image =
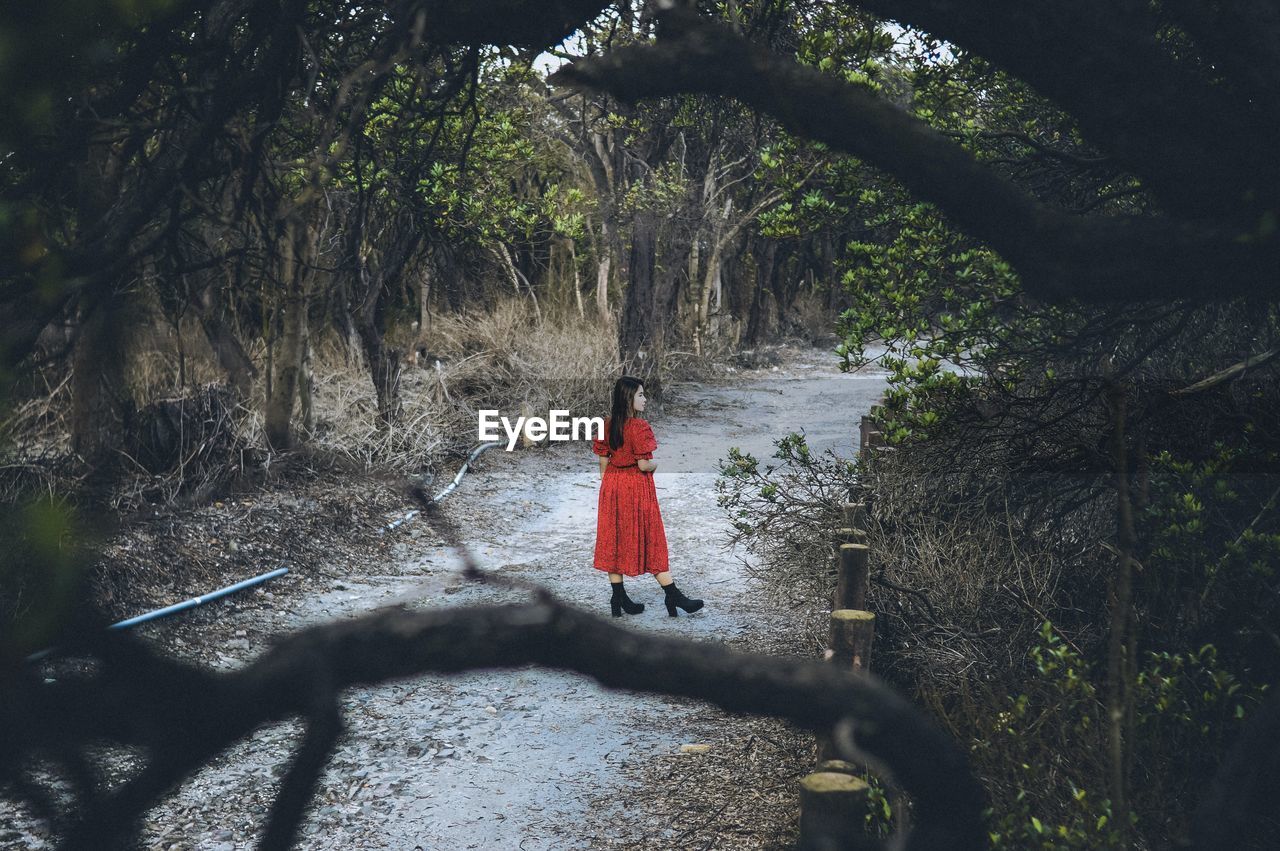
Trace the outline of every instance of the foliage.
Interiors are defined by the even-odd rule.
[[[854,369],[874,360],[889,371],[889,387],[882,409],[881,426],[890,444],[926,437],[939,420],[937,396],[960,390],[973,382],[965,376],[1008,373],[1001,344],[1035,329],[1034,322],[1008,323],[1007,307],[1018,294],[1017,280],[1009,265],[988,249],[976,246],[947,226],[932,206],[907,201],[890,192],[867,188],[857,198],[868,228],[877,238],[849,243],[843,282],[855,301],[840,317],[840,331],[846,340],[835,349],[844,369]],[[876,356],[868,357],[866,344],[874,339],[884,346]]]
[[[1001,794],[988,815],[994,848],[1126,848],[1131,840],[1114,823],[1111,802],[1104,794],[1102,756],[1106,751],[1105,706],[1093,666],[1046,620],[1029,655],[1033,674],[1026,683],[1026,690],[1010,698],[974,743],[976,761],[1015,768],[1013,779],[998,783]],[[1216,647],[1207,644],[1195,652],[1147,652],[1134,684],[1134,789],[1138,799],[1130,818],[1140,829],[1147,820],[1169,830],[1185,829],[1186,808],[1180,803],[1198,791],[1248,713],[1262,701],[1266,688],[1246,685],[1221,666]],[[1175,752],[1190,764],[1168,773],[1166,760]]]
[[[81,599],[86,531],[71,507],[64,500],[46,497],[37,499],[24,499],[21,503],[9,502],[0,518],[0,544],[6,554],[0,562],[0,673],[4,673],[10,664],[20,663],[25,655],[47,647],[69,620]]]
[[[1145,620],[1170,646],[1215,642],[1229,659],[1253,659],[1254,675],[1264,681],[1280,675],[1280,662],[1275,651],[1275,624],[1280,621],[1280,604],[1273,592],[1280,562],[1280,521],[1276,520],[1280,486],[1276,477],[1254,473],[1251,469],[1267,469],[1267,461],[1248,448],[1216,441],[1201,460],[1184,459],[1165,449],[1151,458],[1150,501],[1136,520],[1144,544],[1141,606]]]
[[[829,449],[819,454],[809,449],[804,432],[792,432],[774,441],[777,464],[763,463],[752,455],[732,446],[726,459],[719,461],[716,483],[718,505],[726,512],[734,529],[729,544],[743,543],[748,551],[762,558],[771,574],[780,571],[792,582],[807,584],[826,582],[830,531],[835,526],[855,480],[856,466]]]

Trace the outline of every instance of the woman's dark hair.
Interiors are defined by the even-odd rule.
[[[613,387],[609,435],[609,447],[615,451],[623,445],[623,430],[632,408],[634,397],[643,384],[639,379],[624,375],[618,379]]]

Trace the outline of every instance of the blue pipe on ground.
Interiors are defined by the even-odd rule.
[[[258,576],[235,583],[210,593],[191,598],[183,602],[172,605],[112,624],[107,628],[113,630],[124,629],[188,609],[193,608],[288,573],[289,569],[284,566]]]
[[[121,630],[204,604],[244,589],[260,584],[289,572],[288,568],[282,567],[260,575],[231,585],[210,593],[191,598],[183,602],[149,612],[114,623],[107,627],[108,630]],[[51,654],[55,648],[50,647],[28,655],[25,661],[30,664]]]
[[[197,596],[184,601],[111,624],[107,629],[114,630],[125,629],[205,604],[241,590],[260,584],[289,572],[288,568],[281,567],[255,577],[238,582],[207,594]],[[469,455],[450,484],[433,498],[433,502],[439,502],[458,486],[471,464],[481,453],[490,448],[503,445],[499,442],[491,442],[478,445]],[[410,512],[404,517],[388,525],[382,531],[389,531],[417,516],[420,512],[415,510]],[[27,662],[36,661],[51,653],[51,648],[29,655]]]

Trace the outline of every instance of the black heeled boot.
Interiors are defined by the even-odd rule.
[[[677,607],[689,613],[696,612],[704,606],[704,601],[700,599],[691,599],[686,597],[676,586],[674,582],[663,587],[665,594],[665,604],[670,617],[677,617]]]
[[[624,611],[628,614],[638,614],[644,611],[644,604],[632,602],[626,593],[624,587],[624,582],[611,582],[612,588],[611,608],[613,617],[621,617]]]

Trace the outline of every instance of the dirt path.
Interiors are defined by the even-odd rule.
[[[768,742],[788,752],[773,733],[692,702],[608,690],[577,675],[526,668],[448,678],[432,677],[348,693],[343,703],[348,731],[325,773],[303,833],[305,849],[546,849],[627,847],[644,837],[649,847],[743,847],[756,828],[742,824],[739,841],[729,842],[716,820],[752,801],[700,801],[701,790],[680,788],[684,763],[707,757],[680,753],[681,744],[703,742],[726,748]],[[627,627],[749,647],[783,647],[802,654],[795,613],[777,610],[722,545],[728,526],[716,504],[716,462],[733,445],[767,459],[774,438],[803,427],[812,447],[853,454],[858,420],[884,389],[879,375],[839,375],[822,351],[793,353],[780,368],[753,371],[721,385],[673,384],[667,409],[653,421],[659,444],[656,479],[675,576],[683,591],[708,601],[702,613],[670,619],[653,580],[628,582],[632,597],[648,606]],[[580,444],[559,444],[547,449],[507,454],[493,449],[445,503],[485,569],[543,584],[570,603],[607,615],[606,577],[591,568],[598,476],[594,456]],[[177,623],[155,628],[157,637],[182,647],[222,640],[213,662],[236,667],[262,650],[268,635],[335,618],[354,616],[390,603],[446,607],[520,599],[521,594],[457,580],[458,561],[420,522],[395,530],[394,557],[370,575],[317,578],[309,594],[257,591],[204,634]],[[232,850],[252,847],[298,727],[292,723],[262,730],[192,780],[150,815],[147,847]],[[785,777],[775,791],[784,805],[795,793]]]

